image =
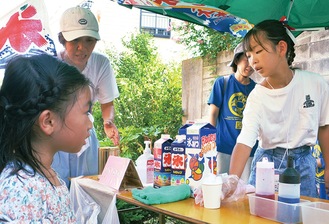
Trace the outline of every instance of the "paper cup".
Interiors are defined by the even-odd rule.
[[[210,209],[216,209],[220,208],[221,200],[222,188],[222,184],[216,183],[203,183],[202,186],[203,197],[204,207]]]

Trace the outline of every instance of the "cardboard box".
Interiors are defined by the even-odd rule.
[[[186,161],[186,152],[185,147],[186,149],[186,135],[178,135],[171,145],[171,184],[172,186],[176,186],[185,183],[185,179]]]
[[[186,154],[187,160],[186,164],[185,179],[186,184],[189,184],[193,192],[200,186],[206,175],[212,173],[217,174],[217,159],[216,136],[216,128],[208,123],[196,123],[186,128]]]
[[[186,129],[191,126],[192,126],[194,122],[190,121],[188,122],[181,127],[180,128],[178,132],[178,135],[186,135]]]
[[[185,179],[186,161],[187,163],[186,156],[186,149],[185,151],[186,145],[186,129],[195,123],[192,121],[187,121],[179,130],[175,140],[172,144],[171,153],[171,166],[171,185],[174,186],[181,185],[179,184],[185,183]],[[180,138],[184,137],[183,145],[179,144],[178,145],[176,144],[175,146],[175,141],[176,141],[178,136],[182,136]]]
[[[170,137],[170,136],[165,137],[164,139],[163,135],[161,138],[156,141],[155,141],[153,150],[154,160],[154,187],[170,186],[171,182],[171,144],[173,141]]]

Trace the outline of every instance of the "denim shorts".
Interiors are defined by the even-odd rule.
[[[318,197],[315,178],[316,176],[316,159],[312,156],[310,146],[303,146],[296,148],[292,149],[288,149],[289,155],[293,156],[294,160],[294,168],[299,172],[301,179],[301,183],[300,194],[304,196],[313,197]],[[255,186],[256,178],[256,162],[261,161],[263,157],[267,157],[269,162],[274,162],[274,168],[279,171],[279,173],[284,171],[287,165],[287,159],[288,155],[284,153],[287,151],[285,148],[281,148],[269,149],[265,150],[259,147],[258,147],[254,155],[251,167],[251,172],[249,180],[249,184]]]

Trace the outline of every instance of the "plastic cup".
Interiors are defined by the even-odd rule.
[[[203,197],[204,207],[210,209],[216,209],[220,208],[221,201],[222,187],[222,183],[202,183],[202,187]]]

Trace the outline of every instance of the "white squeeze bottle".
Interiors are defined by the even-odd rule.
[[[263,160],[256,163],[256,186],[255,184],[256,190],[256,196],[262,197],[274,200],[275,198],[274,177],[275,173],[274,172],[274,162],[269,162],[267,156],[262,159]]]
[[[154,178],[154,157],[151,153],[150,144],[152,142],[148,141],[144,141],[145,147],[143,154],[139,156],[137,160],[136,159],[137,171],[143,184],[143,185],[152,184],[153,184]]]

